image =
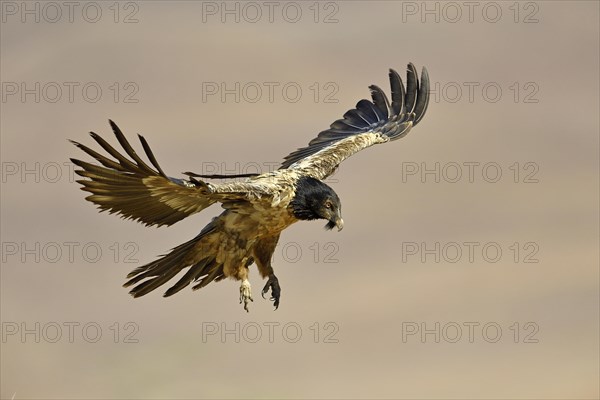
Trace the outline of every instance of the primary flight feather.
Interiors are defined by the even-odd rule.
[[[248,302],[253,301],[247,270],[255,262],[262,277],[268,279],[262,291],[263,297],[270,289],[275,308],[279,307],[281,288],[270,261],[282,231],[298,220],[326,219],[326,229],[343,228],[340,200],[334,190],[323,182],[347,158],[365,148],[404,137],[424,116],[429,100],[429,79],[427,70],[423,68],[420,81],[413,63],[407,66],[407,83],[406,88],[397,72],[390,69],[391,103],[380,87],[370,86],[372,101],[360,100],[356,106],[303,147],[286,156],[280,168],[275,171],[263,174],[229,175],[201,175],[186,171],[186,178],[170,178],[163,171],[144,137],[138,135],[150,165],[139,156],[116,124],[110,121],[114,134],[126,155],[122,154],[100,136],[92,132],[91,136],[108,155],[103,155],[78,142],[72,142],[101,165],[71,159],[79,168],[76,173],[86,179],[78,180],[84,190],[91,193],[86,199],[96,204],[99,209],[152,226],[171,225],[218,202],[225,210],[216,217],[194,238],[178,246],[156,260],[129,273],[125,287],[133,286],[130,292],[134,297],[143,296],[174,278],[183,270],[188,269],[163,295],[169,297],[192,283],[195,290],[228,277],[241,281],[240,301],[248,312]],[[197,178],[234,178],[244,178],[244,180],[225,183],[210,183]]]

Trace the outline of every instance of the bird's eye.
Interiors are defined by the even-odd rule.
[[[325,207],[329,209],[333,208],[332,207],[332,203],[328,201],[325,203]]]

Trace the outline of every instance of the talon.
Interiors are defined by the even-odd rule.
[[[268,280],[265,286],[262,291],[263,299],[266,292],[267,294],[270,288],[271,292],[271,296],[269,300],[273,301],[274,303],[275,310],[277,310],[279,305],[281,289],[279,285],[277,277],[274,275],[270,275]]]

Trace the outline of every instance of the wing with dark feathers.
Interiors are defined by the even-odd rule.
[[[355,109],[348,110],[342,118],[332,123],[329,129],[319,133],[317,137],[310,141],[308,146],[301,148],[285,157],[285,161],[281,165],[281,169],[295,169],[318,179],[323,179],[332,174],[342,161],[361,150],[375,144],[396,140],[405,136],[411,128],[420,122],[426,111],[429,100],[429,77],[426,68],[422,69],[420,83],[415,66],[411,62],[407,68],[407,83],[406,90],[398,73],[390,68],[389,76],[392,99],[391,104],[383,90],[374,85],[370,86],[372,101],[363,99],[358,102]]]
[[[229,185],[225,187],[206,183],[191,176],[187,179],[179,179],[167,176],[158,163],[146,140],[142,136],[138,135],[145,153],[154,169],[139,157],[117,125],[113,121],[109,121],[116,137],[129,159],[118,151],[96,133],[89,133],[92,137],[113,159],[99,153],[77,142],[71,142],[98,161],[102,166],[71,158],[71,161],[81,168],[75,172],[86,179],[76,181],[84,187],[80,188],[91,193],[86,199],[96,204],[100,210],[118,214],[124,218],[142,222],[146,225],[170,225],[190,215],[201,211],[217,201],[244,200],[251,189],[251,185]]]

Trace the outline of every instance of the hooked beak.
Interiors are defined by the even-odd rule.
[[[325,227],[325,229],[330,230],[337,226],[339,232],[340,231],[343,229],[344,223],[343,219],[340,217],[336,217],[335,219],[329,220]]]
[[[340,231],[343,229],[344,223],[343,219],[340,217],[339,217],[335,220],[335,224],[337,227],[339,232]]]

